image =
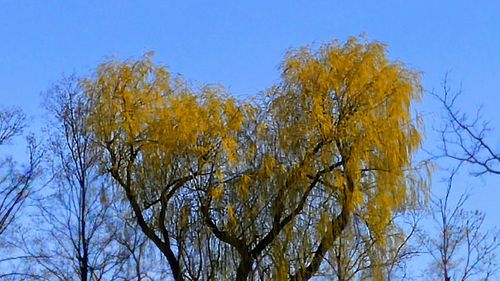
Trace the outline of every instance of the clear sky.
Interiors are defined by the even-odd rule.
[[[500,129],[498,109],[500,102],[500,0],[453,1],[422,0],[362,1],[350,0],[340,1],[326,0],[290,1],[192,1],[188,0],[170,1],[120,1],[116,0],[56,1],[2,1],[0,9],[0,89],[1,105],[19,106],[39,121],[43,115],[39,109],[41,92],[45,91],[65,74],[88,74],[103,60],[109,58],[136,58],[149,51],[156,51],[154,62],[167,65],[172,72],[179,73],[195,83],[215,83],[223,85],[235,95],[252,95],[266,89],[279,79],[278,67],[288,48],[321,43],[336,39],[344,40],[350,36],[364,34],[370,40],[376,40],[387,43],[390,57],[403,62],[422,73],[425,90],[440,90],[441,81],[446,73],[451,71],[451,85],[465,91],[461,104],[464,110],[473,112],[476,106],[483,104],[485,117],[492,121],[492,126]],[[500,208],[496,205],[500,195],[500,187],[497,180],[488,181],[488,186],[474,190],[474,204],[487,212],[491,220],[500,221]],[[425,112],[436,110],[432,99],[425,98],[421,109]],[[426,145],[433,146],[431,137]],[[493,135],[493,141],[500,139]]]

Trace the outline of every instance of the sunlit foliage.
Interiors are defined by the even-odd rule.
[[[148,56],[138,61],[102,63],[95,76],[84,82],[93,113],[88,122],[104,150],[103,167],[123,188],[141,228],[166,257],[176,279],[247,279],[306,280],[318,273],[327,255],[333,251],[334,244],[349,227],[354,217],[366,226],[365,232],[382,249],[392,246],[384,238],[396,212],[401,211],[421,190],[420,178],[412,166],[412,156],[420,146],[421,138],[411,114],[411,105],[421,94],[418,75],[399,63],[392,62],[387,58],[384,44],[361,42],[353,38],[342,45],[336,41],[325,45],[316,51],[306,48],[289,52],[282,66],[282,81],[261,95],[245,101],[233,98],[218,87],[193,88],[181,78],[172,76],[164,67],[154,65]],[[372,267],[370,275],[381,280],[384,268]],[[368,256],[376,264],[382,252]]]

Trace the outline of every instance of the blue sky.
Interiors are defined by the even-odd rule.
[[[313,43],[319,44],[335,38],[343,40],[350,36],[365,33],[369,39],[388,43],[390,56],[422,72],[426,89],[438,88],[445,73],[451,70],[453,82],[461,83],[468,97],[477,104],[491,97],[500,90],[496,80],[500,73],[500,57],[497,53],[500,48],[500,22],[495,17],[500,13],[500,2],[496,1],[238,1],[111,1],[5,1],[0,9],[0,94],[4,103],[22,106],[29,112],[37,112],[39,93],[45,90],[65,73],[90,73],[102,59],[113,57],[124,58],[137,57],[150,50],[156,51],[155,61],[169,66],[170,70],[185,75],[188,79],[202,83],[220,83],[236,94],[253,94],[266,88],[278,79],[278,67],[287,49]]]
[[[500,120],[497,109],[500,102],[500,52],[500,1],[430,1],[383,1],[323,1],[140,1],[31,1],[2,1],[0,9],[0,96],[2,105],[21,107],[36,120],[44,119],[40,109],[40,92],[45,91],[65,74],[89,74],[102,60],[110,58],[136,58],[149,51],[156,51],[155,62],[167,65],[172,72],[179,73],[195,83],[214,83],[223,85],[232,93],[239,96],[252,95],[266,89],[279,79],[278,68],[287,49],[312,44],[317,45],[335,39],[344,40],[350,36],[364,34],[370,40],[376,40],[387,43],[390,57],[405,63],[410,67],[421,72],[425,89],[439,92],[444,75],[450,71],[451,86],[464,90],[461,106],[466,111],[473,112],[477,106],[484,105],[484,115],[494,127]],[[496,202],[500,196],[498,180],[490,179],[481,184],[488,186],[475,189],[471,204],[486,211],[491,221],[500,221],[499,209]],[[429,116],[436,108],[432,99],[425,98],[419,108]],[[433,145],[431,132],[426,145]],[[498,140],[493,132],[492,141]]]

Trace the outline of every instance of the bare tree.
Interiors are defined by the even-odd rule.
[[[24,238],[23,248],[37,266],[39,274],[53,280],[113,280],[129,255],[123,251],[114,238],[114,228],[111,221],[115,219],[110,206],[112,192],[108,187],[109,183],[105,176],[101,175],[97,161],[99,156],[85,122],[87,107],[77,79],[70,77],[63,80],[46,94],[46,104],[50,122],[47,131],[48,138],[47,170],[52,178],[52,182],[41,198],[36,199],[38,210],[34,216],[35,227]]]
[[[24,203],[30,192],[31,184],[36,174],[38,166],[40,162],[40,156],[37,150],[37,145],[33,138],[29,137],[28,142],[29,160],[25,167],[19,168],[11,157],[6,157],[0,160],[0,239],[7,228],[14,220],[18,212]],[[0,146],[8,143],[16,136],[20,135],[25,126],[26,116],[19,110],[0,110]]]
[[[472,175],[479,176],[487,173],[494,174],[500,174],[500,155],[492,145],[487,134],[490,130],[488,122],[484,121],[481,115],[481,108],[478,109],[472,117],[457,108],[458,99],[461,95],[461,91],[453,92],[448,82],[448,76],[446,76],[443,83],[443,95],[434,94],[441,104],[444,110],[445,126],[439,130],[441,138],[441,152],[438,156],[443,157],[447,157],[463,163],[471,164],[476,170]]]
[[[433,198],[431,207],[433,220],[437,228],[438,234],[434,235],[427,233],[422,240],[433,260],[432,267],[430,273],[435,280],[443,280],[447,281],[454,280],[489,280],[497,270],[498,266],[495,256],[497,250],[500,245],[499,232],[494,230],[484,231],[483,225],[486,215],[478,210],[469,211],[465,208],[465,204],[469,198],[470,192],[462,192],[454,204],[452,199],[454,180],[458,169],[455,168],[447,180],[447,186],[446,191],[443,197],[437,197]]]
[[[495,257],[500,244],[498,240],[500,233],[495,230],[484,231],[485,214],[478,210],[470,211],[465,208],[466,203],[470,196],[469,190],[457,194],[454,181],[459,171],[466,165],[472,167],[472,175],[478,177],[487,174],[500,174],[500,155],[492,145],[488,135],[490,130],[488,122],[483,120],[480,107],[473,115],[468,115],[458,107],[459,99],[462,94],[461,90],[453,92],[449,84],[448,74],[446,75],[443,84],[443,95],[433,94],[441,104],[444,114],[444,126],[438,130],[441,145],[438,153],[434,155],[435,159],[444,160],[451,159],[452,166],[450,174],[446,180],[446,189],[443,197],[434,197],[431,206],[432,217],[438,231],[437,235],[433,236],[428,233],[424,236],[424,244],[434,260],[431,273],[434,278],[441,280],[489,280],[499,267]]]
[[[42,152],[32,136],[27,138],[28,148],[28,158],[25,165],[21,166],[15,162],[11,156],[3,156],[0,160],[0,279],[5,280],[18,280],[22,278],[34,277],[31,275],[19,270],[19,266],[27,257],[15,251],[14,242],[14,238],[11,231],[15,229],[15,224],[20,222],[20,211],[25,204],[28,197],[34,192],[33,187],[33,182],[38,175]],[[12,142],[14,138],[20,136],[26,126],[26,117],[23,112],[17,109],[2,109],[0,112],[0,146],[4,147]]]

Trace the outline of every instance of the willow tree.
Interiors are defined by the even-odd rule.
[[[268,92],[267,103],[260,107],[262,116],[242,140],[239,165],[228,173],[233,178],[242,173],[241,180],[230,182],[225,188],[225,197],[230,208],[226,215],[221,211],[219,221],[235,221],[225,226],[239,240],[238,252],[246,252],[240,259],[239,273],[245,277],[252,271],[267,271],[276,279],[305,280],[316,274],[334,243],[350,223],[354,215],[364,222],[382,250],[385,234],[395,212],[401,210],[419,187],[411,165],[411,156],[420,145],[420,137],[410,113],[411,102],[421,94],[417,75],[398,63],[392,63],[386,58],[384,46],[378,43],[362,44],[351,38],[343,47],[335,42],[325,46],[316,52],[307,49],[291,52],[283,65],[283,82]],[[379,268],[372,268],[374,276],[382,276]],[[379,259],[383,252],[373,252],[372,259]]]
[[[86,82],[87,93],[94,111],[89,121],[105,152],[104,166],[123,189],[141,228],[168,260],[174,279],[247,279],[306,280],[321,272],[327,254],[332,252],[335,243],[355,218],[366,225],[366,233],[376,241],[377,247],[369,256],[373,265],[385,257],[384,249],[392,247],[384,237],[391,225],[395,213],[404,209],[420,191],[419,177],[412,167],[412,156],[419,147],[421,139],[411,113],[411,103],[421,95],[418,75],[399,63],[392,62],[386,57],[384,45],[351,39],[343,45],[333,42],[316,51],[303,49],[289,53],[282,67],[282,81],[263,95],[248,102],[235,100],[218,88],[190,89],[182,79],[172,77],[165,68],[153,65],[149,57],[136,61],[119,63],[111,62],[101,65],[96,76]],[[369,270],[372,277],[383,278],[383,268],[375,266]]]
[[[221,160],[222,155],[235,155],[236,140],[234,135],[240,128],[243,118],[233,100],[217,88],[205,88],[198,94],[191,91],[181,79],[172,78],[164,68],[154,66],[147,56],[141,61],[121,63],[112,62],[101,65],[94,80],[87,80],[86,87],[95,112],[89,120],[100,143],[107,153],[104,164],[105,168],[123,189],[141,229],[167,259],[175,279],[180,280],[186,277],[193,279],[207,279],[214,270],[208,270],[207,276],[200,276],[204,260],[210,258],[213,254],[204,246],[211,241],[210,233],[202,228],[200,222],[192,212],[196,212],[199,206],[193,181],[212,175],[214,169],[220,170],[226,160]]]

